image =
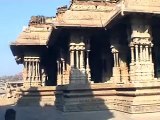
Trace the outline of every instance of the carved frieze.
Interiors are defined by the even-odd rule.
[[[152,43],[150,39],[151,38],[143,38],[137,37],[139,38],[134,38],[133,41],[134,44],[149,45],[152,45]]]
[[[43,26],[45,27],[42,26],[40,27],[28,27],[23,29],[23,32],[29,33],[32,32],[46,32],[51,31],[51,26]]]
[[[48,36],[44,36],[40,35],[38,33],[36,34],[25,34],[20,36],[19,39],[33,40],[47,40],[48,38]],[[25,42],[24,40],[23,42]]]
[[[79,11],[83,10],[84,11],[91,11],[89,10],[98,11],[111,11],[115,8],[112,6],[106,6],[102,5],[104,6],[100,5],[96,6],[98,5],[78,5],[74,4],[76,5],[72,5],[71,10],[75,10]]]
[[[95,10],[96,8],[96,6],[92,5],[72,5],[71,10]]]
[[[128,5],[142,6],[160,6],[160,1],[158,0],[125,0],[125,4]]]
[[[106,2],[115,3],[119,1],[120,0],[72,0],[73,3],[80,2]]]
[[[141,45],[147,44],[149,45],[150,44],[151,46],[152,42],[151,43],[152,39],[150,27],[148,24],[148,21],[144,20],[141,18],[140,19],[138,15],[137,18],[132,18],[131,23],[132,23],[131,27],[132,31],[131,38],[132,38],[133,44],[143,44]]]
[[[89,12],[84,12],[82,11],[80,12],[76,13],[78,12],[73,12],[69,13],[69,11],[66,15],[65,13],[65,19],[70,20],[76,20],[77,19],[82,20],[86,20],[99,19],[100,17],[100,15],[96,14],[92,14]],[[85,14],[84,15],[84,13],[85,13]]]
[[[92,25],[97,24],[102,24],[107,21],[107,20],[111,18],[111,16],[117,11],[107,12],[99,12],[83,11],[77,11],[79,12],[75,11],[68,11],[64,14],[63,18],[63,22],[72,24],[83,24],[81,23],[86,24],[94,24]]]
[[[123,11],[132,11],[137,12],[141,11],[141,12],[156,13],[160,13],[160,8],[159,10],[160,6],[160,1],[158,0],[125,0],[124,2],[125,10]]]

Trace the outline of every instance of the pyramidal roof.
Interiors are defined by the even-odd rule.
[[[51,32],[54,34],[53,32],[60,27],[91,27],[89,28],[98,27],[107,27],[112,21],[116,19],[117,21],[117,16],[122,17],[126,15],[126,14],[137,13],[158,14],[160,14],[160,0],[72,0],[70,6],[68,7],[66,6],[58,7],[56,17],[33,16],[32,16],[28,26],[24,29],[15,42],[11,43],[11,45],[45,45],[47,44],[51,34]]]

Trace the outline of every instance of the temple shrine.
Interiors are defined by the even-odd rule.
[[[26,103],[31,106],[35,99],[40,98],[40,103],[42,106],[49,105],[55,105],[57,109],[65,112],[86,111],[115,110],[130,113],[139,113],[156,112],[160,111],[160,27],[160,0],[71,0],[71,3],[69,7],[65,6],[59,7],[55,17],[36,16],[32,16],[27,27],[25,27],[15,42],[11,43],[10,47],[15,59],[18,64],[23,64],[23,87],[18,87],[13,96],[17,100],[17,104],[22,105]]]

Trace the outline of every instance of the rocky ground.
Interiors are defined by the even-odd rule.
[[[0,97],[2,95],[3,97],[3,95],[6,91],[6,83],[9,82],[18,82],[22,81],[22,75],[20,72],[19,74],[7,76],[8,75],[4,76],[0,76]]]
[[[2,80],[0,80],[0,95],[4,94],[6,92],[5,87],[6,81]]]

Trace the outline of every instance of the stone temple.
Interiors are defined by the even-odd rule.
[[[39,105],[44,106],[55,106],[59,111],[66,112],[77,112],[111,110],[119,111],[132,114],[141,113],[141,114],[150,112],[153,113],[160,111],[160,27],[160,0],[72,0],[69,7],[65,6],[57,8],[56,17],[32,16],[28,26],[24,28],[16,41],[11,43],[10,47],[17,63],[19,64],[23,64],[23,85],[10,92],[10,97],[18,106],[29,106],[36,105],[36,100],[39,100]]]

